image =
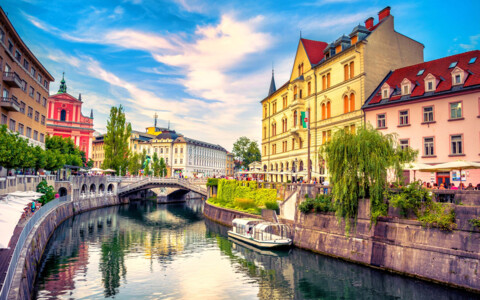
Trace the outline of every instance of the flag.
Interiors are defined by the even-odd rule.
[[[301,116],[303,128],[308,128],[308,124],[309,120],[308,121],[309,116],[308,115],[308,111],[306,112],[301,112]]]

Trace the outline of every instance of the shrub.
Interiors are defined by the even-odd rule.
[[[276,201],[274,202],[269,201],[265,202],[265,207],[268,209],[274,210],[278,210],[279,208],[278,202]]]
[[[419,182],[415,182],[410,184],[406,187],[401,187],[399,192],[393,193],[391,192],[387,193],[387,196],[391,205],[396,208],[400,208],[400,214],[405,217],[406,217],[409,212],[413,212],[417,217],[419,214],[419,210],[423,203],[429,203],[431,200],[430,192],[427,189],[423,188]]]
[[[333,203],[331,195],[317,195],[316,199],[309,198],[307,194],[306,196],[306,200],[302,202],[299,206],[299,210],[303,213],[308,213],[313,211],[318,212],[331,212],[335,211],[334,203]]]
[[[277,198],[277,191],[274,189],[267,189],[261,188],[263,189],[257,189],[255,195],[255,204],[256,202],[258,206],[263,206],[267,202],[276,202]]]
[[[257,189],[257,182],[255,181],[249,181],[248,186],[252,189]]]
[[[217,178],[208,178],[206,185],[207,186],[218,186],[219,179]]]
[[[312,211],[314,207],[314,199],[310,198],[306,198],[299,206],[299,210],[303,213],[308,213]]]
[[[43,204],[45,204],[54,199],[55,197],[55,191],[53,186],[49,186],[46,180],[42,180],[37,186],[36,191],[40,193],[41,193],[45,194],[39,198],[39,202]]]
[[[468,220],[470,224],[474,227],[480,228],[480,217],[476,217],[478,218],[470,219]]]
[[[257,207],[254,200],[253,199],[241,198],[236,198],[234,201],[234,206],[244,210],[251,208],[255,208]]]
[[[424,211],[419,218],[419,221],[423,223],[421,224],[426,227],[434,227],[438,228],[442,230],[450,231],[456,228],[458,226],[455,222],[455,210],[447,204],[438,203],[430,201],[426,207]]]

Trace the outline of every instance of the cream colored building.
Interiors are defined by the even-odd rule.
[[[93,167],[96,168],[101,168],[104,160],[105,159],[104,142],[104,136],[106,135],[100,135],[95,137],[95,138],[92,142],[92,153]]]
[[[328,176],[328,170],[324,169],[325,164],[320,154],[321,145],[329,140],[335,130],[341,129],[354,130],[363,124],[364,120],[361,108],[363,104],[389,71],[404,66],[423,62],[423,45],[395,31],[394,26],[394,19],[388,7],[379,12],[379,22],[375,25],[372,17],[365,21],[365,26],[359,25],[354,28],[348,37],[344,35],[331,44],[300,38],[290,79],[278,89],[276,89],[273,74],[268,96],[262,100],[262,161],[263,169],[267,174],[267,180],[282,182],[302,177],[307,180],[308,171],[308,150],[310,150],[311,177],[321,181]],[[310,149],[308,146],[308,129],[302,126],[302,112],[310,112]]]

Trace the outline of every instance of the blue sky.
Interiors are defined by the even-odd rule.
[[[56,79],[50,89],[51,94],[56,92],[64,71],[69,93],[76,96],[82,92],[83,114],[89,114],[90,108],[94,110],[96,130],[104,133],[110,106],[121,104],[126,108],[127,118],[137,131],[153,125],[153,113],[158,112],[160,126],[167,126],[169,119],[173,128],[189,137],[219,144],[230,150],[234,141],[243,134],[260,142],[261,128],[261,108],[259,103],[267,94],[271,77],[271,68],[274,63],[277,87],[288,80],[301,30],[304,38],[331,42],[343,34],[349,34],[353,27],[371,16],[378,20],[377,13],[386,6],[391,6],[397,31],[425,44],[425,61],[480,48],[480,20],[478,16],[480,1],[366,1],[344,0],[294,1],[207,1],[185,0],[168,1],[154,0],[93,1],[81,0],[58,1],[30,0],[2,0],[1,5],[25,42]]]

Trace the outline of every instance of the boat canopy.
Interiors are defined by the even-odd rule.
[[[291,238],[291,231],[289,226],[284,224],[266,222],[262,222],[264,223],[257,224],[254,229],[256,237],[261,240],[270,239],[284,239]]]
[[[260,219],[248,218],[240,218],[238,219],[234,219],[232,222],[233,226],[240,226],[255,225],[264,221]]]

